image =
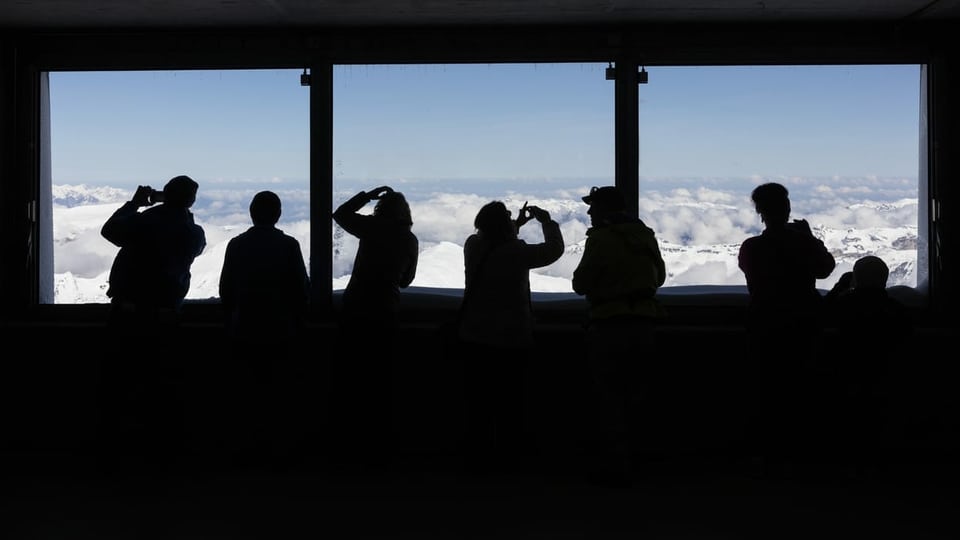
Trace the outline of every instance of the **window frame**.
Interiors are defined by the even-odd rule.
[[[921,92],[921,152],[919,198],[928,202],[920,205],[919,234],[929,242],[925,251],[918,250],[918,265],[928,264],[928,281],[921,287],[929,301],[923,308],[937,305],[941,248],[937,241],[937,177],[931,145],[936,91],[947,83],[937,80],[938,59],[911,49],[892,49],[877,44],[868,55],[858,48],[852,55],[845,47],[817,54],[791,52],[791,47],[774,47],[761,53],[741,46],[704,56],[695,52],[686,57],[664,52],[661,59],[629,48],[612,53],[607,48],[585,52],[573,42],[548,42],[529,49],[529,42],[510,40],[500,48],[484,51],[484,47],[468,47],[456,54],[429,46],[396,47],[389,38],[381,42],[371,39],[370,49],[359,52],[348,47],[350,31],[319,55],[314,37],[304,38],[305,45],[292,48],[284,38],[263,37],[263,49],[253,50],[243,42],[229,42],[229,36],[188,36],[181,42],[176,34],[152,39],[146,36],[132,37],[133,47],[118,54],[117,43],[125,43],[123,36],[59,37],[46,44],[27,47],[17,83],[19,109],[18,133],[33,151],[18,155],[15,178],[21,178],[23,200],[27,203],[29,246],[22,280],[5,268],[5,276],[14,277],[0,288],[19,288],[19,303],[53,313],[82,312],[84,306],[39,305],[42,262],[37,255],[37,244],[43,235],[40,180],[43,163],[39,149],[42,138],[41,103],[41,73],[55,71],[164,70],[210,69],[308,69],[310,74],[310,176],[311,254],[308,263],[312,278],[312,317],[319,322],[333,319],[332,266],[332,220],[326,218],[331,213],[333,180],[333,66],[351,64],[517,62],[615,62],[619,76],[615,83],[615,182],[626,194],[635,214],[640,191],[638,93],[636,74],[641,66],[672,65],[777,65],[901,63],[920,64],[925,74],[925,86]],[[212,307],[189,303],[190,318],[199,323],[218,320]]]

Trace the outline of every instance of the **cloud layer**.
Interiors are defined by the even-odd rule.
[[[537,182],[515,182],[516,189],[480,184],[441,191],[427,183],[393,184],[410,199],[415,231],[421,243],[420,263],[413,287],[463,288],[462,241],[474,231],[472,224],[477,210],[492,199],[502,200],[514,212],[527,201],[548,210],[561,225],[567,250],[558,262],[531,273],[532,289],[539,292],[572,292],[569,281],[581,253],[589,218],[580,198],[590,187]],[[667,287],[690,285],[745,285],[735,260],[740,243],[763,228],[749,200],[749,192],[760,180],[729,182],[672,179],[641,182],[640,217],[655,230],[668,267]],[[790,188],[794,217],[806,219],[839,260],[832,277],[817,283],[820,288],[829,288],[857,257],[870,253],[882,257],[891,268],[890,285],[916,286],[918,204],[916,180],[871,178],[833,179],[776,179]],[[108,272],[117,248],[99,236],[100,228],[109,215],[132,195],[130,191],[106,186],[62,185],[53,189],[54,286],[56,303],[108,302],[105,292]],[[210,190],[202,188],[193,213],[207,234],[208,246],[192,267],[193,281],[188,299],[215,298],[226,241],[250,226],[247,208],[254,189],[216,185]],[[284,205],[279,227],[299,240],[307,261],[310,255],[309,191],[276,186]],[[356,239],[334,226],[334,289],[346,286],[356,249]],[[342,183],[335,195],[336,205],[359,190],[376,186]],[[536,221],[528,223],[520,233],[530,243],[541,239]]]

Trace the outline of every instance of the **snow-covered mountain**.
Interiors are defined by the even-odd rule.
[[[761,229],[752,208],[734,204],[718,205],[714,194],[699,200],[693,195],[679,205],[675,194],[671,194],[671,204],[641,208],[642,218],[656,231],[669,274],[665,287],[700,285],[744,285],[743,276],[736,264],[740,241]],[[60,185],[53,188],[55,303],[106,303],[107,272],[118,249],[100,236],[99,229],[112,212],[133,193],[118,188]],[[837,267],[831,277],[818,283],[819,288],[828,289],[844,271],[850,270],[855,260],[868,253],[884,258],[891,270],[889,285],[916,286],[917,254],[916,200],[845,203],[838,201],[835,210],[798,214],[809,219],[815,235],[822,239],[837,259]],[[472,223],[476,210],[490,198],[445,193],[429,195],[410,200],[421,251],[414,287],[462,289],[463,282],[462,241],[473,231]],[[220,270],[227,241],[250,225],[244,204],[229,205],[201,191],[193,212],[207,234],[207,247],[192,267],[192,284],[188,299],[217,298]],[[509,208],[518,208],[527,200],[548,210],[561,225],[567,247],[563,256],[555,264],[531,272],[532,290],[539,292],[573,292],[569,280],[582,252],[589,219],[579,197],[566,194],[556,198],[511,195],[501,198]],[[334,234],[334,289],[343,288],[348,281],[357,240],[336,228]],[[309,221],[284,222],[282,218],[279,227],[299,240],[306,260],[309,260]],[[302,209],[292,207],[309,198],[280,195],[285,201],[284,215],[305,215]],[[529,241],[537,241],[540,231],[533,221],[521,233]],[[794,202],[795,216],[804,206],[801,201]]]

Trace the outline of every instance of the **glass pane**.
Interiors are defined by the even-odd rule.
[[[112,212],[129,199],[138,185],[149,185],[159,190],[172,177],[185,173],[201,184],[193,211],[197,222],[206,230],[207,248],[192,266],[192,283],[187,298],[197,300],[218,297],[218,281],[227,240],[251,226],[247,205],[258,190],[274,190],[283,200],[283,213],[278,227],[297,238],[309,261],[309,87],[301,87],[299,70],[201,70],[173,71],[50,72],[50,146],[52,175],[55,303],[106,303],[107,274],[118,248],[101,237],[100,228]]]
[[[736,262],[740,242],[763,229],[750,200],[750,191],[760,183],[772,181],[784,184],[790,192],[793,218],[806,218],[837,259],[837,267],[829,278],[818,281],[818,288],[827,289],[861,256],[871,254],[881,257],[890,267],[889,285],[917,286],[917,267],[921,66],[915,65],[648,67],[649,83],[639,86],[640,160],[640,217],[658,233],[669,275],[665,286],[746,285]]]
[[[358,192],[386,184],[405,194],[411,205],[415,232],[420,242],[420,260],[413,288],[463,289],[463,242],[474,230],[472,221],[483,203],[501,199],[515,215],[524,202],[544,208],[561,224],[567,251],[555,264],[531,271],[531,287],[534,292],[571,292],[570,279],[589,220],[580,198],[592,185],[613,183],[614,162],[614,83],[605,79],[606,64],[562,64],[375,65],[334,66],[334,207]],[[333,288],[343,289],[349,279],[357,247],[356,239],[334,226]],[[542,239],[539,227],[533,221],[521,228],[521,236],[533,243]],[[362,211],[372,212],[373,203]]]

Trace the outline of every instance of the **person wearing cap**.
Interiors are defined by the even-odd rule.
[[[599,474],[610,474],[612,481],[630,481],[632,462],[631,426],[638,421],[633,417],[638,399],[643,397],[642,385],[647,383],[639,372],[641,359],[655,354],[655,323],[666,315],[655,294],[666,278],[666,269],[654,231],[641,220],[628,214],[624,197],[616,186],[593,187],[582,199],[589,207],[588,213],[591,219],[581,259],[573,274],[572,285],[574,292],[585,297],[588,306],[587,319],[587,341],[590,364],[603,404],[606,447],[602,451]]]

